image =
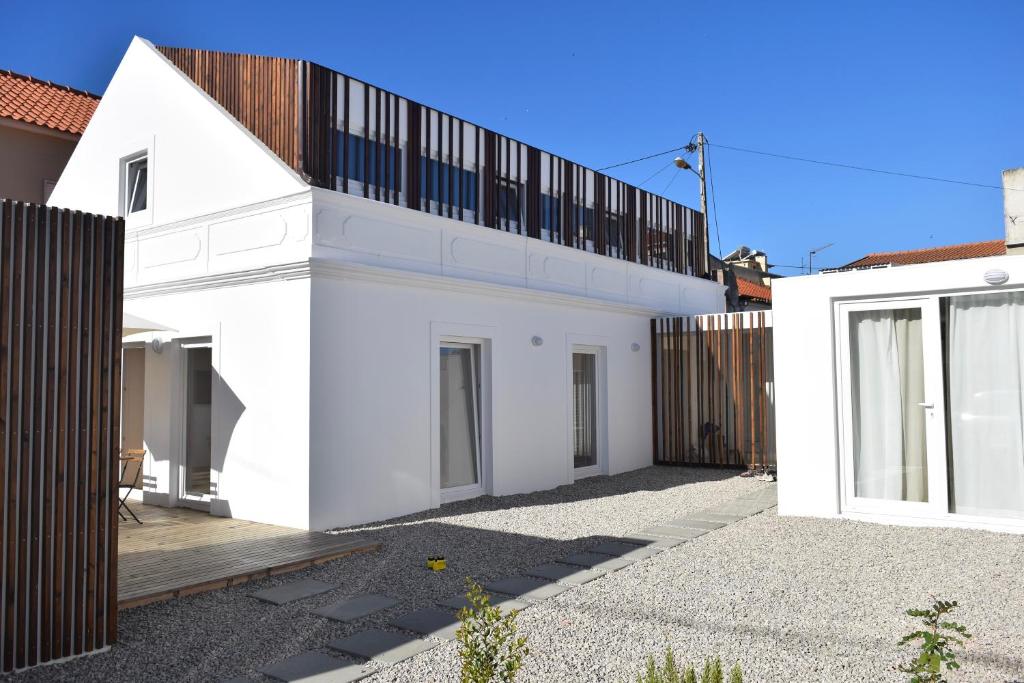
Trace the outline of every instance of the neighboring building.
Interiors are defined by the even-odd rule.
[[[774,349],[780,513],[785,515],[836,516],[889,523],[965,526],[1024,533],[1024,257],[1005,254],[1015,239],[1014,213],[1006,211],[1005,240],[865,256],[841,271],[781,280],[774,284]],[[1007,183],[1005,193],[1008,208],[1023,194]]]
[[[768,262],[765,252],[751,249],[745,246],[741,246],[721,259],[711,257],[712,268],[716,280],[727,286],[726,298],[728,311],[733,312],[767,310],[771,310],[771,281],[779,276],[770,272],[771,266]]]
[[[46,203],[50,194],[99,102],[99,97],[83,91],[7,71],[0,71],[0,197],[36,203]]]
[[[1005,239],[993,240],[919,249],[915,250],[872,253],[836,269],[830,269],[826,272],[918,264],[1007,255],[1007,249]]]
[[[126,396],[124,434],[139,434],[147,453],[143,476],[146,502],[199,507],[218,514],[315,530],[378,520],[481,494],[504,495],[554,487],[588,475],[617,473],[651,464],[651,317],[723,310],[723,287],[709,279],[705,222],[699,213],[556,156],[309,62],[166,48],[135,38],[50,200],[63,206],[127,216],[125,309],[175,330],[131,338],[123,354]]]

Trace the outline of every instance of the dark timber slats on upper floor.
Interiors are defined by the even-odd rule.
[[[379,201],[678,273],[708,277],[706,222],[699,212],[550,153],[330,69],[306,61],[161,47],[161,52],[312,185]]]
[[[119,444],[121,343],[124,226],[123,220],[0,199],[0,484],[4,497],[0,511],[3,557],[0,567],[0,669],[5,672],[100,649],[117,640],[117,449]]]

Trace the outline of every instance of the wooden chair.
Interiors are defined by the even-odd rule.
[[[120,492],[123,492],[120,498],[118,513],[122,521],[128,521],[122,511],[126,511],[137,523],[142,524],[141,520],[134,513],[127,504],[127,500],[132,490],[138,487],[142,471],[142,465],[146,451],[142,449],[123,449],[119,457],[121,472],[118,487]],[[134,475],[130,481],[126,481],[128,470],[132,463],[136,464]]]

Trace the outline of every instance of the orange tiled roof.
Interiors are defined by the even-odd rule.
[[[906,265],[995,256],[1006,254],[1005,242],[1001,239],[914,250],[872,253],[846,265],[842,268],[858,268],[883,265]]]
[[[771,288],[765,285],[737,277],[736,278],[739,296],[760,301],[771,304],[772,296]]]
[[[99,102],[99,96],[83,91],[26,76],[7,70],[0,70],[0,117],[37,125],[63,132],[79,135],[83,132]]]

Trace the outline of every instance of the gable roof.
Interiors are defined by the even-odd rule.
[[[0,117],[44,127],[53,130],[76,135],[83,133],[100,100],[99,96],[80,90],[27,76],[8,70],[0,70]]]
[[[771,288],[765,285],[741,278],[736,278],[738,293],[740,297],[771,304],[772,296]]]
[[[987,241],[967,243],[913,250],[871,253],[842,267],[842,269],[849,269],[891,265],[907,265],[1006,255],[1005,241],[1001,239]]]

